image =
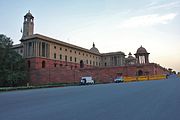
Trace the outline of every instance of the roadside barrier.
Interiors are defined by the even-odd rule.
[[[139,82],[140,81],[148,80],[148,76],[141,76],[137,77]]]
[[[137,81],[137,77],[124,77],[124,82],[128,82]]]
[[[149,76],[138,76],[128,77],[124,77],[124,82],[129,82],[138,81],[142,81],[153,80],[157,80],[166,79],[166,75],[153,75]]]

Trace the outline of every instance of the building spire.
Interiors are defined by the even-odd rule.
[[[94,41],[93,43],[93,47],[95,47]]]

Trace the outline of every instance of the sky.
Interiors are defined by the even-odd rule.
[[[23,16],[30,10],[35,19],[34,20],[35,28],[33,32],[47,36],[85,48],[90,49],[94,41],[94,43],[101,53],[121,51],[128,55],[129,52],[135,54],[138,48],[142,45],[150,53],[149,58],[150,62],[159,64],[163,67],[172,69],[178,72],[180,71],[180,0],[0,0],[0,34],[4,34],[9,37],[14,41],[14,44],[18,44],[22,34],[20,31],[23,26]]]

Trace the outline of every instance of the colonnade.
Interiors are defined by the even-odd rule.
[[[23,42],[24,48],[24,56],[25,58],[32,57],[44,57],[49,58],[50,52],[50,45],[46,42],[34,40],[32,41],[25,41]]]

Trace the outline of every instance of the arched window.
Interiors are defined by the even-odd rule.
[[[143,75],[143,71],[141,70],[138,71],[138,76],[142,76]]]
[[[29,60],[28,63],[28,68],[30,68],[31,64]]]
[[[42,61],[42,68],[45,68],[45,61]]]
[[[84,68],[84,63],[82,59],[80,62],[80,68]]]
[[[54,63],[54,67],[56,67],[56,65],[58,64]]]
[[[104,65],[107,66],[107,65],[106,61]]]

